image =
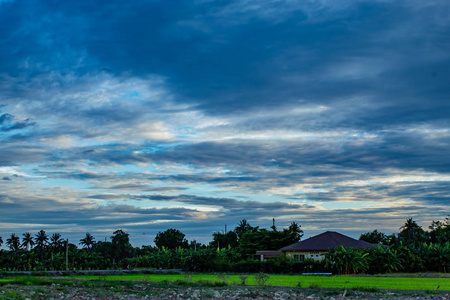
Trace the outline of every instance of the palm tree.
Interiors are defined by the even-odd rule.
[[[248,223],[246,219],[244,219],[240,221],[238,225],[234,230],[238,237],[238,239],[242,238],[243,234],[247,231],[252,229],[253,227]]]
[[[398,235],[400,239],[401,240],[409,244],[411,244],[415,242],[420,240],[424,232],[421,226],[418,225],[412,218],[408,218],[405,223],[404,225],[399,228],[401,231]]]
[[[87,248],[88,249],[88,253],[90,253],[93,245],[95,245],[95,238],[90,233],[86,233],[86,234],[85,238],[81,239],[80,240],[80,244]]]
[[[59,233],[54,233],[50,238],[50,244],[52,248],[53,252],[57,252],[61,245],[62,245],[63,241],[61,239],[61,234]]]
[[[19,249],[20,249],[20,238],[13,233],[12,233],[10,238],[7,239],[6,244],[7,245],[9,246],[10,250],[15,251]]]
[[[3,240],[1,236],[0,239],[0,247],[3,243]]]
[[[36,244],[35,243],[30,233],[28,232],[27,232],[23,234],[22,243],[22,247],[26,247],[27,251],[29,251],[31,247],[32,247]]]
[[[46,245],[48,242],[49,238],[45,231],[43,229],[37,233],[35,239],[36,245],[36,249],[37,247],[40,254],[40,260],[42,263],[44,254],[44,249]]]

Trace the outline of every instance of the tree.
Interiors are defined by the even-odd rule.
[[[89,253],[91,252],[92,248],[95,244],[95,239],[90,233],[86,233],[86,234],[85,238],[81,239],[80,240],[80,244],[87,248]]]
[[[304,234],[302,229],[300,228],[302,227],[295,222],[292,222],[288,228],[283,230],[285,232],[286,238],[286,243],[292,244],[300,241]]]
[[[184,234],[180,231],[176,229],[167,229],[166,231],[162,232],[158,232],[154,240],[156,246],[160,249],[164,247],[168,249],[176,249],[179,247],[184,248],[188,248],[188,242],[185,238],[185,234]]]
[[[35,243],[32,236],[29,232],[27,232],[23,234],[22,243],[22,247],[24,247],[29,251],[31,247],[32,247],[36,244]]]
[[[378,247],[367,250],[369,254],[370,267],[369,271],[373,273],[390,273],[396,271],[400,271],[402,267],[402,263],[401,259],[403,255],[396,250],[392,245],[388,247],[380,245],[376,246]]]
[[[3,243],[3,240],[1,236],[0,239],[0,247]]]
[[[58,252],[62,249],[64,242],[61,238],[61,234],[57,233],[54,233],[50,238],[50,244],[54,253]]]
[[[254,228],[246,221],[248,220],[244,219],[240,221],[238,225],[234,230],[235,234],[236,233],[238,240],[241,239],[244,233],[249,230],[251,230]]]
[[[289,245],[295,243],[299,241],[303,235],[303,231],[301,230],[301,226],[294,222],[292,222],[290,226],[286,228],[281,231],[274,230],[274,226],[271,227],[272,230],[260,229],[256,227],[249,229],[245,232],[239,241],[239,250],[241,254],[245,257],[252,255],[258,250],[276,250]]]
[[[129,241],[129,234],[125,232],[122,230],[116,230],[111,237],[112,241],[113,256],[116,260],[118,263],[127,258],[131,255],[132,249],[132,247]]]
[[[401,231],[398,235],[400,241],[402,241],[406,243],[407,244],[412,244],[416,242],[420,242],[424,241],[424,232],[421,226],[418,225],[412,218],[408,218],[403,226],[400,227]]]
[[[429,227],[430,230],[429,235],[430,242],[443,244],[447,242],[450,242],[450,216],[447,216],[444,221],[432,221],[432,223]]]
[[[45,247],[47,245],[49,238],[45,231],[43,230],[42,230],[38,232],[35,237],[36,247],[39,253],[41,263],[44,259],[44,255]]]
[[[20,238],[13,233],[12,232],[10,239],[9,237],[6,241],[6,245],[11,249],[9,250],[15,251],[20,249]]]
[[[386,245],[388,242],[388,237],[384,233],[377,231],[379,230],[373,230],[375,231],[365,233],[360,236],[359,240],[361,240],[374,244],[381,244]]]
[[[213,235],[213,241],[210,242],[210,247],[215,248],[224,248],[231,247],[233,248],[238,246],[238,241],[237,234],[233,231],[229,231],[226,233],[218,232],[214,232]]]
[[[446,273],[449,266],[450,268],[450,243],[446,242],[448,243],[442,244],[436,243],[432,243],[427,247],[425,255],[424,255],[427,261],[431,268],[427,269],[433,269],[437,271]]]
[[[337,270],[339,274],[354,274],[365,271],[368,267],[368,253],[362,254],[362,252],[351,248],[345,248],[341,246],[330,250],[326,255],[327,261],[327,265],[330,265]]]

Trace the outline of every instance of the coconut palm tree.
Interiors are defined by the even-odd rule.
[[[86,233],[86,234],[85,238],[81,239],[80,240],[80,244],[87,248],[88,249],[88,253],[90,253],[93,245],[95,245],[95,238],[90,233]]]
[[[240,221],[238,225],[234,230],[238,237],[238,239],[241,239],[243,235],[246,231],[251,230],[253,227],[248,223],[246,219],[244,219]]]
[[[24,247],[29,251],[31,247],[32,247],[36,244],[35,243],[33,239],[33,238],[29,232],[27,232],[23,234],[22,243],[22,247]]]
[[[64,241],[61,238],[61,234],[59,233],[54,233],[50,238],[50,244],[52,248],[52,251],[56,253],[61,247]]]
[[[1,236],[0,239],[0,247],[3,243],[3,240]]]
[[[6,241],[6,246],[7,244],[10,249],[10,250],[15,251],[19,249],[20,249],[20,238],[13,233],[12,232],[10,239],[9,237]]]
[[[35,237],[36,247],[38,249],[40,256],[40,261],[42,262],[44,259],[43,260],[45,248],[46,244],[47,245],[49,238],[45,231],[43,230],[42,230],[38,232]]]
[[[401,231],[398,235],[399,239],[404,242],[408,244],[412,244],[415,242],[421,242],[424,234],[424,231],[421,226],[418,225],[412,218],[408,218],[405,223],[404,225],[399,228]]]

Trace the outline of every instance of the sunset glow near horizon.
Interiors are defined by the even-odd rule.
[[[293,220],[301,225],[307,237],[330,229],[357,238],[362,233],[376,229],[388,234],[393,233],[410,217],[426,229],[433,220],[443,220],[450,212],[450,3],[444,0],[430,1],[403,0],[399,1],[252,1],[62,1],[0,0],[0,235],[4,240],[13,233],[58,232],[75,243],[89,231],[97,240],[108,239],[117,228],[128,232],[134,246],[151,245],[157,232],[173,227],[185,233],[187,239],[208,242],[214,232],[233,229],[244,218],[253,226],[269,228],[274,217],[278,228],[287,227]]]

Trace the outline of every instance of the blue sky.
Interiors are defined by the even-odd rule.
[[[331,1],[327,0],[295,1],[30,1],[2,0],[0,7],[0,236],[45,230],[49,233],[58,232],[76,243],[88,231],[100,241],[117,229],[128,231],[135,246],[151,244],[157,232],[170,228],[181,229],[189,240],[209,241],[213,232],[235,227],[242,218],[254,226],[269,227],[274,217],[278,227],[285,227],[292,221],[298,222],[308,236],[327,230],[335,230],[353,236],[375,229],[388,233],[395,232],[411,216],[424,227],[449,214],[450,147],[450,5],[448,1]]]

